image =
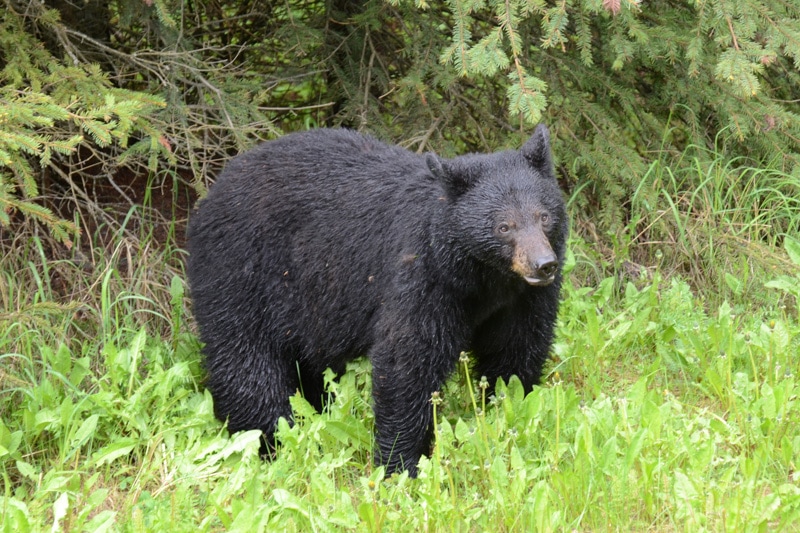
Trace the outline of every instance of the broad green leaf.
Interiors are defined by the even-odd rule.
[[[69,505],[69,501],[67,493],[63,492],[56,500],[53,506],[53,522],[51,532],[56,532],[61,529],[60,522],[66,516]]]
[[[784,247],[787,253],[794,264],[800,267],[800,242],[792,238],[787,236],[784,240]]]
[[[126,456],[135,448],[139,441],[131,438],[124,438],[122,439],[116,440],[112,443],[102,448],[95,453],[93,459],[95,465],[110,464],[114,462],[118,458]]]
[[[73,437],[70,443],[70,448],[79,448],[89,440],[95,432],[99,418],[98,414],[92,415],[83,422]]]

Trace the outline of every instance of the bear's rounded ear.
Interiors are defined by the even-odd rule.
[[[437,179],[442,179],[445,175],[445,171],[441,160],[436,154],[428,152],[425,156],[427,165],[429,169],[432,173]]]
[[[465,170],[464,165],[457,162],[459,160],[445,160],[432,153],[426,153],[426,164],[433,175],[444,187],[450,199],[455,199],[469,189],[470,185],[474,180],[471,173]]]
[[[531,137],[520,150],[530,165],[536,168],[543,168],[549,170],[552,166],[552,157],[550,147],[550,137],[548,128],[543,124],[539,124]]]

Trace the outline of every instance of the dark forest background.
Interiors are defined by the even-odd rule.
[[[781,244],[784,235],[798,232],[800,124],[798,117],[800,77],[800,5],[779,0],[638,2],[630,0],[386,1],[53,0],[41,1],[5,0],[0,24],[0,217],[5,257],[18,256],[22,236],[39,235],[50,257],[66,258],[85,271],[98,262],[94,254],[116,254],[111,235],[131,239],[122,266],[163,243],[180,250],[186,214],[230,157],[256,143],[296,129],[337,126],[356,128],[420,152],[432,150],[445,155],[517,147],[541,120],[550,126],[561,184],[569,200],[575,237],[589,246],[580,249],[587,276],[660,267],[685,275],[700,287],[711,278],[707,272],[741,262],[736,254],[756,255]],[[180,253],[165,262],[181,269]]]

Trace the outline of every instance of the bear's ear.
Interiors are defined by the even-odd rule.
[[[437,179],[443,179],[444,177],[445,171],[443,167],[442,161],[436,154],[428,152],[430,153],[426,153],[426,163],[429,169],[432,173]]]
[[[426,164],[433,175],[444,187],[449,197],[454,199],[466,192],[473,180],[468,173],[463,170],[454,160],[445,160],[432,153],[426,153]]]
[[[523,146],[520,151],[532,167],[543,169],[550,170],[553,166],[550,145],[550,137],[548,128],[543,124],[539,124],[536,128],[531,138]]]

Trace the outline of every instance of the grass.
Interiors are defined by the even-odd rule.
[[[577,226],[581,233],[593,236],[594,248],[588,251],[587,263],[598,272],[593,277],[584,272],[582,279],[597,283],[608,273],[608,264],[614,272],[624,271],[623,264],[627,262],[635,271],[642,270],[649,274],[658,267],[666,277],[677,275],[686,280],[708,302],[717,305],[724,301],[743,301],[750,305],[768,305],[776,295],[763,290],[763,284],[778,272],[794,268],[786,254],[776,253],[782,246],[784,236],[800,236],[800,180],[798,176],[770,166],[756,168],[747,160],[727,160],[703,148],[692,147],[675,159],[665,154],[655,160],[640,181],[629,202],[630,217],[625,225],[605,235],[596,235],[591,221],[578,220]],[[795,304],[790,298],[786,303]]]
[[[358,360],[336,381],[329,375],[330,407],[319,415],[299,395],[291,399],[297,423],[279,428],[281,447],[274,462],[258,459],[258,434],[252,431],[230,436],[213,416],[212,399],[204,388],[199,346],[191,328],[183,278],[177,249],[149,247],[150,236],[119,230],[111,248],[91,243],[90,269],[74,259],[51,258],[45,241],[29,233],[9,238],[0,279],[0,525],[3,532],[58,531],[785,531],[800,530],[800,361],[800,327],[797,306],[800,283],[800,244],[785,235],[800,224],[800,213],[787,192],[797,184],[781,173],[752,174],[731,199],[710,179],[689,179],[675,171],[653,167],[633,201],[640,215],[613,245],[616,258],[639,261],[647,275],[623,276],[616,260],[597,259],[596,246],[574,240],[552,364],[544,384],[525,397],[516,379],[500,386],[492,398],[467,374],[468,354],[435,402],[437,443],[415,481],[402,474],[384,479],[383,470],[371,464],[372,424],[369,365]],[[782,192],[767,214],[742,203],[775,189]],[[711,178],[734,169],[721,167],[690,171]],[[709,265],[701,277],[692,277],[700,264]],[[727,239],[748,243],[737,250]]]

